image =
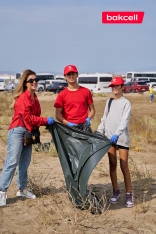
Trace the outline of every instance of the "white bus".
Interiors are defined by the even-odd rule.
[[[111,92],[113,90],[110,88],[108,88],[108,86],[110,83],[112,79],[112,75],[111,74],[101,73],[96,73],[94,74],[79,74],[78,77],[78,83],[79,85],[87,88],[91,91],[95,93],[107,92]]]
[[[126,77],[126,82],[133,81],[142,80],[146,80],[150,82],[155,82],[156,80],[156,72],[127,72]]]
[[[36,73],[36,77],[40,79],[38,80],[54,80],[55,79],[53,74],[49,73]],[[19,79],[22,74],[23,73],[16,73],[15,75],[16,79]]]

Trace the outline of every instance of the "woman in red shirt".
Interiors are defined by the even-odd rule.
[[[69,65],[64,68],[64,76],[68,83],[68,87],[59,93],[54,104],[54,106],[56,109],[56,119],[61,122],[71,127],[76,126],[80,126],[78,125],[85,123],[83,122],[87,122],[90,127],[90,120],[94,117],[95,113],[95,110],[92,97],[90,90],[81,86],[77,83],[78,71],[75,65]]]
[[[18,165],[18,187],[19,189],[16,195],[23,197],[31,198],[35,199],[36,197],[27,187],[27,170],[29,166],[31,159],[32,149],[32,145],[26,146],[23,145],[23,138],[26,128],[30,133],[35,128],[39,128],[39,126],[43,126],[49,124],[53,124],[55,120],[51,117],[47,118],[45,117],[41,117],[41,111],[40,104],[37,97],[35,93],[38,83],[38,78],[36,78],[36,73],[30,70],[25,70],[22,74],[18,85],[15,90],[15,100],[13,105],[14,111],[14,115],[11,123],[9,127],[8,136],[8,141],[7,156],[2,172],[0,179],[0,206],[5,205],[6,203],[6,193],[9,186],[12,180],[16,168]]]

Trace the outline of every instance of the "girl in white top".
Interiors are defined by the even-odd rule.
[[[112,87],[112,92],[114,93],[114,97],[109,110],[109,100],[107,100],[106,106],[104,112],[100,125],[98,127],[97,132],[104,133],[106,137],[110,139],[112,146],[109,150],[108,153],[110,169],[110,175],[112,183],[113,189],[113,193],[109,201],[113,204],[117,203],[120,196],[120,192],[118,187],[117,176],[116,167],[117,169],[117,161],[116,150],[119,149],[120,164],[121,170],[123,174],[126,190],[126,207],[133,207],[134,205],[132,191],[131,182],[131,178],[128,166],[128,162],[129,144],[130,140],[129,139],[129,133],[128,128],[131,111],[131,104],[127,99],[123,97],[122,92],[124,85],[124,80],[119,76],[115,76],[108,87]]]

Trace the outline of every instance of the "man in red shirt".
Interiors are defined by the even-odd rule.
[[[65,124],[71,127],[76,126],[85,122],[90,126],[90,120],[94,117],[95,113],[95,110],[92,97],[90,90],[86,88],[81,86],[77,83],[78,71],[75,65],[69,65],[64,68],[64,76],[68,83],[68,87],[59,93],[54,104],[54,106],[56,109],[56,119],[60,122]]]

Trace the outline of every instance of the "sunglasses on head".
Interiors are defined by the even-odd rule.
[[[39,81],[39,78],[35,78],[35,79],[32,78],[28,80],[27,79],[26,83],[33,83],[34,81],[37,82]]]

